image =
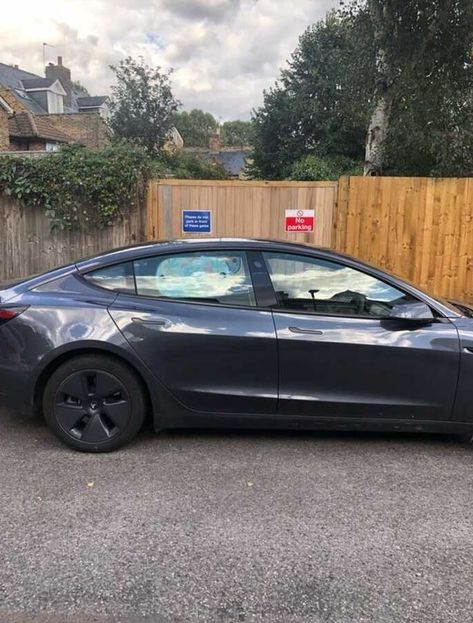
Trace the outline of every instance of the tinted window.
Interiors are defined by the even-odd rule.
[[[289,254],[263,253],[278,300],[278,307],[290,310],[313,312],[330,315],[390,317],[413,317],[414,306],[421,306],[423,311],[425,306],[412,296],[403,292],[372,276],[341,264],[325,260]]]
[[[181,299],[203,302],[247,306],[252,306],[256,305],[254,293],[245,253],[241,252],[197,252],[148,258],[134,261],[134,265],[137,289],[137,294],[162,298]]]
[[[83,275],[85,279],[91,282],[95,285],[106,289],[123,292],[135,293],[135,290],[132,264],[130,262],[111,266],[96,270]]]

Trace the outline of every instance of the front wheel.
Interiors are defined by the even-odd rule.
[[[94,452],[107,452],[119,448],[134,438],[141,428],[145,417],[146,402],[140,382],[135,373],[125,364],[107,355],[81,355],[68,360],[54,371],[47,383],[43,397],[43,409],[46,422],[53,433],[64,442],[79,451]]]

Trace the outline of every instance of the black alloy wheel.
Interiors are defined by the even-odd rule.
[[[127,427],[131,414],[130,404],[126,388],[121,381],[107,372],[95,370],[83,370],[73,373],[62,382],[56,392],[54,409],[56,418],[60,426],[69,434],[82,441],[90,443],[98,443],[111,439]]]
[[[141,384],[132,370],[125,364],[110,357],[109,356],[80,356],[66,362],[53,373],[47,384],[44,395],[43,408],[46,421],[55,434],[71,446],[79,450],[98,452],[114,450],[134,437],[141,427],[145,414],[145,402]]]

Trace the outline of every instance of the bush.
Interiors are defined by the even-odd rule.
[[[219,162],[205,160],[185,151],[176,151],[161,156],[160,163],[161,167],[167,174],[179,179],[228,179],[228,174]]]
[[[363,164],[344,156],[319,156],[311,154],[303,157],[294,163],[290,170],[289,179],[297,181],[309,181],[338,180],[341,176],[348,175],[363,175]]]
[[[117,141],[103,149],[94,151],[76,145],[63,147],[58,153],[38,158],[31,158],[6,156],[0,158],[0,192],[11,196],[25,206],[38,206],[44,209],[51,221],[52,228],[69,229],[88,224],[103,227],[112,224],[114,220],[135,204],[139,183],[147,177],[150,167],[150,162],[143,149],[123,141]]]
[[[162,153],[152,158],[144,148],[125,140],[117,140],[104,149],[92,151],[77,145],[64,147],[52,154],[34,158],[7,156],[0,157],[0,192],[10,196],[25,206],[37,206],[44,209],[51,222],[52,229],[71,229],[81,227],[105,227],[113,224],[115,220],[135,205],[140,193],[144,192],[144,183],[148,177],[172,176],[177,178],[224,179],[228,176],[219,163],[207,163],[186,152]]]

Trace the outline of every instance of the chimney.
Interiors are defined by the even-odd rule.
[[[219,151],[221,146],[220,143],[220,132],[218,131],[216,132],[211,134],[209,140],[209,149],[212,151]]]
[[[57,65],[50,63],[45,67],[45,74],[46,78],[57,79],[60,81],[66,93],[64,100],[64,106],[70,109],[72,101],[72,88],[71,73],[69,69],[63,65],[63,61],[62,56],[57,56]]]

